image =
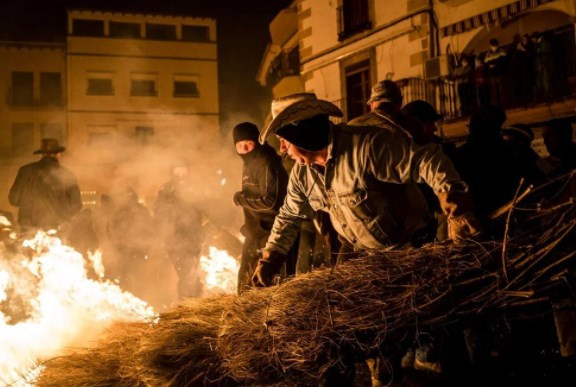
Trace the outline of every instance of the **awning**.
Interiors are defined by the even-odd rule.
[[[506,5],[469,18],[441,28],[441,36],[444,37],[462,33],[501,20],[506,20],[529,9],[534,8],[542,4],[549,3],[556,0],[520,0]]]

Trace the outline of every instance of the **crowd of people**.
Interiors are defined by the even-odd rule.
[[[158,242],[163,246],[163,254],[172,264],[178,278],[176,289],[179,297],[198,297],[203,289],[198,268],[204,240],[202,213],[196,200],[197,182],[190,172],[190,167],[185,159],[176,159],[170,167],[170,180],[160,187],[151,209],[143,204],[130,179],[122,176],[110,182],[110,190],[100,195],[100,204],[92,208],[83,208],[80,191],[76,177],[71,171],[61,165],[59,161],[61,154],[66,150],[55,138],[42,139],[42,147],[33,153],[42,155],[40,160],[23,166],[19,170],[9,193],[9,203],[18,208],[18,223],[20,231],[25,235],[31,235],[39,230],[56,230],[63,239],[86,257],[98,250],[102,252],[106,278],[118,282],[124,289],[138,294],[147,270],[147,262]]]
[[[475,55],[461,55],[451,75],[457,81],[457,90],[463,116],[470,116],[478,106],[494,105],[508,107],[548,101],[559,92],[558,88],[562,87],[561,67],[554,59],[555,54],[549,39],[539,32],[535,32],[531,34],[517,35],[513,44],[508,47],[501,46],[499,40],[495,38],[489,40],[490,49],[486,52]]]
[[[503,109],[486,101],[470,118],[468,140],[458,147],[437,136],[437,122],[443,118],[428,102],[416,100],[404,106],[401,92],[395,82],[387,80],[374,84],[368,104],[371,111],[346,123],[334,124],[330,118],[344,115],[333,103],[319,99],[312,93],[294,94],[272,101],[272,121],[260,131],[254,123],[239,123],[233,130],[234,147],[243,164],[241,189],[230,200],[243,211],[244,223],[241,232],[245,237],[238,276],[238,294],[252,287],[267,287],[277,282],[278,275],[288,276],[311,270],[317,265],[336,266],[369,250],[418,248],[427,243],[451,240],[455,243],[503,238],[503,224],[493,219],[493,214],[512,200],[520,185],[538,184],[576,168],[576,147],[570,119],[556,119],[546,123],[542,134],[549,156],[541,158],[530,148],[535,134],[530,126],[518,123],[503,127],[507,117]],[[109,270],[129,289],[139,279],[133,276],[135,267],[145,260],[155,235],[160,235],[164,242],[166,255],[178,274],[178,294],[182,297],[198,297],[201,293],[197,271],[204,235],[201,213],[192,199],[196,182],[185,159],[172,165],[170,180],[160,188],[152,212],[141,204],[135,191],[126,183],[101,198],[100,206],[89,211],[81,209],[80,191],[75,176],[57,161],[64,149],[55,139],[44,139],[38,152],[43,158],[21,168],[10,191],[10,203],[19,208],[18,222],[23,231],[70,226],[66,237],[83,252],[100,246],[115,264]],[[496,43],[484,60],[492,70],[491,91],[502,97],[502,85],[497,76],[497,61],[504,56]],[[325,385],[340,385],[351,377],[341,370],[327,373]],[[293,161],[291,167],[266,141],[276,135],[281,153]],[[434,361],[415,359],[421,369],[438,371]],[[323,248],[323,260],[311,259],[319,245]],[[564,195],[576,195],[573,184],[564,187]]]
[[[313,93],[301,93],[274,100],[272,104],[272,121],[259,133],[260,146],[255,140],[256,129],[251,125],[252,134],[241,154],[246,157],[246,150],[265,145],[269,135],[276,135],[280,143],[280,151],[295,161],[285,191],[271,189],[278,181],[264,178],[266,174],[248,176],[246,170],[242,181],[256,182],[258,193],[253,199],[258,201],[273,192],[268,201],[276,212],[273,224],[266,222],[267,240],[259,251],[259,258],[252,275],[252,285],[256,287],[271,286],[282,271],[294,272],[292,256],[303,222],[319,219],[318,214],[328,214],[317,228],[318,235],[324,235],[331,250],[325,261],[325,265],[338,264],[369,250],[417,248],[428,242],[451,240],[457,244],[466,241],[501,240],[504,232],[504,222],[494,220],[493,214],[510,203],[521,186],[537,185],[576,168],[576,151],[570,119],[554,119],[545,124],[543,136],[549,155],[541,159],[530,146],[534,136],[532,127],[519,123],[502,128],[507,119],[504,109],[494,105],[487,105],[477,110],[470,119],[468,140],[460,146],[446,143],[436,135],[436,122],[443,118],[426,101],[415,101],[403,106],[401,91],[393,81],[382,81],[373,86],[369,104],[372,111],[345,124],[333,124],[329,117],[342,117],[340,109],[327,101],[319,100]],[[441,369],[438,359],[434,360],[435,348],[429,342],[415,351],[420,354],[411,363],[415,369],[437,372]],[[354,365],[326,371],[324,385],[352,385]],[[564,198],[576,195],[576,187],[573,180],[562,192]],[[255,257],[246,255],[241,259],[253,269]],[[372,373],[373,385],[379,385],[378,376]],[[284,195],[283,203],[280,207],[278,197]],[[557,197],[542,199],[551,203]],[[236,203],[247,209],[246,203]],[[573,347],[568,353],[576,354]]]

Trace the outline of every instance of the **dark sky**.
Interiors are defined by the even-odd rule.
[[[128,0],[2,0],[0,4],[0,40],[25,40],[48,41],[63,40],[66,32],[66,9],[70,7],[125,11],[147,12],[217,18],[220,107],[224,132],[228,129],[226,123],[237,114],[244,114],[261,120],[266,113],[266,106],[262,103],[268,92],[259,86],[255,79],[262,55],[269,39],[268,24],[279,11],[290,4],[291,0]]]

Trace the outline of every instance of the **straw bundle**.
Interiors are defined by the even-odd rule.
[[[572,198],[546,210],[524,211],[518,223],[508,216],[504,241],[479,243],[471,242],[463,246],[433,245],[411,250],[370,252],[335,268],[314,271],[272,288],[251,290],[239,296],[224,296],[183,303],[175,311],[162,315],[159,323],[142,328],[142,324],[134,325],[135,330],[121,330],[97,347],[47,362],[39,386],[68,385],[176,386],[197,385],[273,385],[314,385],[326,370],[340,362],[343,356],[363,357],[403,338],[415,329],[444,325],[475,314],[480,319],[486,312],[502,311],[513,312],[529,306],[543,306],[549,309],[552,297],[568,295],[569,272],[574,268],[576,259],[576,206]]]

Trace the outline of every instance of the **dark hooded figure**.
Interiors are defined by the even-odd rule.
[[[236,151],[243,161],[242,190],[236,193],[233,200],[235,205],[242,207],[244,215],[244,224],[241,230],[246,239],[243,247],[241,264],[238,275],[238,293],[251,286],[251,278],[260,257],[258,250],[264,247],[273,225],[276,216],[285,198],[288,181],[288,176],[280,157],[271,146],[266,143],[262,145],[258,142],[259,132],[257,127],[249,121],[236,125],[233,131],[233,135]]]
[[[19,170],[9,194],[9,201],[14,206],[19,207],[18,222],[23,230],[36,229],[55,229],[71,220],[74,215],[80,211],[82,204],[77,179],[73,173],[59,164],[60,153],[65,150],[56,139],[42,139],[41,149],[37,150],[33,154],[41,154],[42,158],[38,161],[22,166]]]
[[[486,228],[490,222],[490,214],[513,199],[523,173],[513,145],[504,141],[501,134],[502,125],[506,120],[506,113],[498,106],[488,106],[483,108],[471,117],[469,124],[469,137],[466,143],[457,149],[454,156],[454,163],[460,175],[468,185],[473,198],[477,216],[483,223]],[[499,230],[492,230],[493,233]]]

